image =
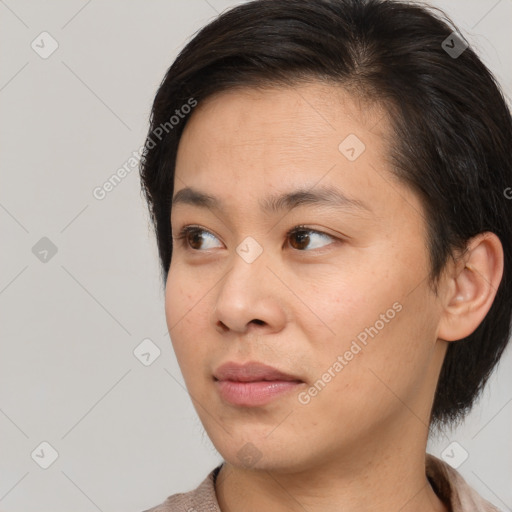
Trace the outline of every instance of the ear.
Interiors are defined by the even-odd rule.
[[[474,332],[486,316],[495,298],[503,273],[504,257],[503,250],[500,240],[494,233],[486,232],[476,236],[469,241],[467,249],[458,261],[450,268],[446,277],[446,285],[443,297],[443,310],[438,329],[438,338],[447,341],[453,341],[465,338]]]

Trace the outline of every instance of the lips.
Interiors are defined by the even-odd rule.
[[[215,379],[221,381],[248,382],[271,381],[289,381],[302,382],[302,380],[297,376],[283,372],[273,367],[257,362],[250,362],[243,364],[238,364],[231,361],[220,366],[214,373]]]
[[[275,368],[258,362],[250,362],[241,365],[233,362],[228,362],[219,367],[214,374],[216,388],[225,403],[238,407],[260,407],[265,406],[280,398],[290,397],[292,393],[306,384],[298,376],[286,373]]]

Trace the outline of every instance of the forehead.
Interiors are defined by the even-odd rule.
[[[282,194],[298,188],[304,190],[325,187],[337,188],[346,197],[371,204],[383,193],[383,179],[378,173],[389,173],[385,136],[389,130],[383,110],[376,105],[364,105],[338,86],[321,83],[313,83],[292,87],[242,88],[217,93],[199,104],[185,127],[178,149],[175,172],[175,196],[188,187],[233,201],[249,200],[249,196],[258,196],[254,206],[259,209],[270,195]]]
[[[197,132],[208,132],[208,138],[201,142],[237,147],[236,140],[269,145],[304,147],[305,142],[316,143],[321,146],[330,142],[326,137],[349,127],[358,133],[371,129],[381,136],[387,129],[385,111],[379,103],[361,102],[360,97],[352,95],[338,85],[319,82],[313,82],[287,87],[269,86],[256,88],[240,87],[216,93],[200,102],[191,117],[182,136],[182,140]]]

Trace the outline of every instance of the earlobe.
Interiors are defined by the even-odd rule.
[[[494,233],[486,232],[478,235],[471,239],[463,256],[454,266],[451,275],[446,277],[450,281],[449,291],[445,296],[443,311],[438,330],[438,338],[448,341],[453,341],[462,339],[473,333],[484,319],[492,305],[502,278],[504,260],[503,249],[499,239]]]

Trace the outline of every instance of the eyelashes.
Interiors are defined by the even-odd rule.
[[[213,233],[199,226],[193,225],[185,225],[180,231],[178,235],[172,239],[177,241],[181,247],[188,251],[205,252],[205,250],[193,246],[194,245],[201,245],[204,233],[209,238],[218,239]],[[290,244],[294,250],[301,252],[312,252],[309,250],[304,251],[302,245],[311,245],[314,240],[320,238],[328,239],[332,241],[337,239],[335,237],[324,232],[310,228],[304,225],[297,225],[286,233],[286,241],[289,242],[292,238],[299,241],[295,245],[300,247],[298,248]],[[209,247],[206,250],[213,249],[216,247]],[[319,247],[313,247],[314,250]],[[313,237],[309,236],[313,233]]]
[[[206,230],[197,226],[188,226],[184,226],[180,231],[177,237],[174,237],[174,240],[178,241],[181,246],[188,250],[193,250],[200,251],[200,249],[197,249],[190,246],[190,238],[193,234],[197,240],[197,235],[203,233],[207,233],[215,238],[217,238],[213,234]]]

